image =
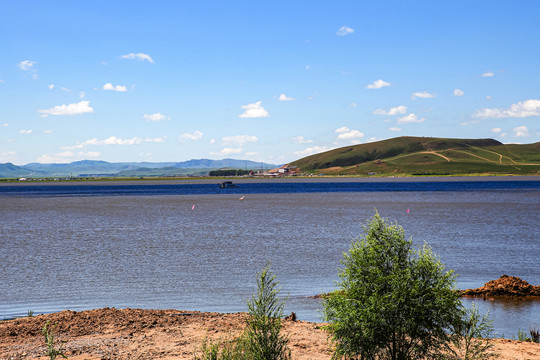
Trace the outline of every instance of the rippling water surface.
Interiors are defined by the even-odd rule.
[[[343,252],[348,250],[351,241],[362,233],[362,225],[378,210],[382,216],[396,220],[417,245],[427,242],[446,265],[458,272],[458,288],[476,287],[503,274],[518,276],[534,284],[540,284],[540,181],[466,181],[434,179],[427,181],[397,180],[348,180],[323,182],[245,181],[235,189],[219,190],[214,182],[127,183],[39,185],[0,185],[0,318],[25,315],[29,309],[39,313],[67,309],[78,310],[102,307],[176,308],[186,310],[233,312],[246,310],[246,301],[255,290],[255,275],[269,259],[282,287],[282,293],[289,296],[286,311],[295,311],[301,320],[320,321],[320,302],[307,297],[333,289]],[[484,312],[490,309],[498,335],[514,336],[519,328],[528,332],[530,326],[540,326],[540,301],[480,301],[479,306]]]

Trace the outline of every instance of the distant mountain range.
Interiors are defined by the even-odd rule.
[[[399,137],[381,141],[344,147],[309,156],[292,162],[290,166],[298,166],[303,172],[330,175],[369,175],[392,176],[425,175],[540,175],[540,142],[531,144],[503,144],[493,139],[462,139],[419,137]]]
[[[226,168],[255,170],[264,169],[269,169],[277,167],[279,165],[251,161],[247,160],[225,159],[221,160],[199,159],[194,159],[182,162],[128,162],[112,163],[104,161],[94,160],[87,160],[58,164],[54,163],[52,164],[30,163],[22,166],[18,166],[10,163],[0,164],[0,178],[38,177],[95,176],[168,176],[205,175],[211,170]]]

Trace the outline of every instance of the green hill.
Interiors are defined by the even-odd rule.
[[[381,141],[344,147],[313,155],[292,162],[290,166],[298,166],[302,171],[310,173],[321,173],[331,175],[441,175],[504,174],[540,174],[540,143],[522,145],[514,144],[505,145],[493,139],[460,139],[417,137],[399,137]]]

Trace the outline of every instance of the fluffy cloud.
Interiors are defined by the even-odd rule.
[[[4,152],[0,152],[0,163],[10,162],[14,162],[14,158],[16,154],[16,152],[12,151],[6,151]]]
[[[120,92],[125,92],[127,91],[127,87],[123,85],[114,85],[111,83],[105,83],[107,84],[103,85],[103,90],[113,91]]]
[[[294,143],[301,144],[311,143],[314,141],[312,140],[308,140],[306,139],[302,136],[295,136],[297,137],[293,137],[292,140]]]
[[[484,72],[481,76],[482,77],[494,77],[494,73],[491,71],[486,71],[488,72]]]
[[[224,148],[219,152],[211,152],[212,155],[225,156],[227,156],[233,154],[238,154],[243,152],[242,148]]]
[[[128,59],[135,59],[141,61],[147,61],[153,64],[155,63],[153,59],[152,59],[150,55],[142,53],[129,53],[131,54],[122,55],[121,58]]]
[[[517,137],[528,137],[530,136],[528,128],[526,126],[522,125],[514,128],[511,130],[514,132],[514,136]]]
[[[347,127],[342,127],[335,130],[335,133],[338,133],[337,139],[343,140],[344,139],[357,139],[361,138],[365,136],[365,134],[357,130],[351,129]]]
[[[344,36],[355,33],[354,32],[354,29],[351,28],[346,26],[341,26],[343,27],[339,28],[337,32],[335,33],[339,36]]]
[[[491,132],[495,133],[499,133],[503,130],[500,128],[493,128],[492,127]]]
[[[64,105],[59,105],[49,109],[38,110],[38,112],[44,114],[41,116],[56,115],[76,115],[88,113],[93,113],[93,108],[89,105],[89,101],[79,101],[81,102]]]
[[[310,147],[305,149],[301,151],[295,152],[295,155],[301,157],[303,157],[319,153],[324,152],[329,150],[329,148],[322,146],[313,146],[315,147]]]
[[[171,118],[170,117],[165,115],[158,112],[159,113],[149,114],[144,114],[143,117],[146,121],[153,122],[158,122],[166,120],[171,120]]]
[[[54,89],[55,85],[53,84],[49,84],[48,87],[50,90]]]
[[[287,97],[283,92],[282,95],[281,93],[278,99],[278,101],[282,102],[287,101],[291,101],[295,100],[295,99],[291,97]]]
[[[87,146],[94,146],[117,145],[136,145],[144,143],[162,143],[165,141],[165,137],[158,138],[154,138],[146,137],[148,138],[133,137],[129,139],[125,139],[119,138],[115,136],[111,136],[105,139],[92,138],[82,142],[77,143],[77,145],[62,148],[65,150],[70,150],[81,149]]]
[[[224,145],[231,145],[242,146],[247,143],[253,142],[253,143],[258,141],[258,140],[257,136],[249,135],[238,135],[236,136],[230,136],[224,137],[223,136],[222,141]]]
[[[380,115],[390,115],[405,114],[407,110],[407,107],[403,105],[401,105],[399,106],[390,108],[389,110],[380,109],[376,109],[373,113],[373,114]]]
[[[26,129],[23,129],[19,131],[19,133],[24,134],[31,134],[32,132],[32,130],[30,129],[24,130]]]
[[[33,69],[33,68],[36,63],[35,61],[25,60],[23,61],[21,61],[18,65],[19,68],[25,71],[29,71]]]
[[[262,101],[258,101],[258,102],[240,106],[244,111],[243,113],[238,116],[241,118],[260,118],[269,117],[269,113],[261,106]]]
[[[399,124],[416,123],[420,123],[426,120],[423,118],[419,118],[413,113],[410,114],[402,117],[399,117],[397,120],[398,125]]]
[[[455,97],[456,96],[459,97],[464,95],[464,92],[460,89],[455,88],[453,93]]]
[[[402,130],[402,129],[398,127],[391,127],[388,129],[389,131],[398,132]]]
[[[540,99],[530,99],[525,101],[512,104],[508,109],[498,108],[485,108],[476,111],[473,117],[478,118],[520,118],[534,116],[540,116]]]
[[[421,92],[416,92],[412,94],[411,95],[411,99],[421,98],[425,99],[426,98],[434,98],[436,95],[432,93],[429,93],[425,91]]]
[[[44,133],[48,134],[53,133],[53,130],[51,129],[45,129],[47,130],[43,130],[43,134]]]
[[[203,135],[203,133],[202,132],[197,130],[198,131],[194,131],[191,135],[190,133],[185,133],[179,136],[179,140],[182,141],[187,140],[191,140],[196,141],[201,139]]]
[[[388,87],[392,85],[388,82],[384,81],[381,79],[379,79],[370,84],[369,84],[365,87],[368,89],[379,89],[383,87]]]

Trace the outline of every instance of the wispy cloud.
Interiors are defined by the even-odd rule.
[[[258,102],[245,105],[240,106],[244,110],[242,114],[239,115],[240,118],[261,118],[268,117],[270,116],[268,112],[262,106],[262,101],[258,101]]]
[[[280,97],[279,95],[278,101],[283,102],[287,101],[291,101],[295,100],[295,99],[291,97],[287,97],[283,92],[281,95],[280,93]]]
[[[352,129],[348,129],[350,128],[344,126],[335,130],[334,132],[338,134],[337,139],[341,140],[348,139],[357,139],[361,138],[365,136],[365,134],[357,130]]]
[[[25,71],[29,71],[33,69],[36,62],[34,61],[29,60],[25,60],[18,63],[18,67],[23,70]]]
[[[378,115],[392,115],[405,114],[407,110],[407,107],[403,105],[401,105],[399,106],[393,107],[387,110],[381,109],[376,109],[373,113],[373,114]]]
[[[397,120],[398,125],[399,124],[418,123],[424,122],[426,120],[423,118],[419,118],[413,113],[410,114],[402,117],[399,117]]]
[[[436,97],[436,94],[433,93],[429,93],[425,91],[421,91],[423,92],[416,92],[412,94],[411,95],[411,99],[421,98],[424,99],[428,98],[432,98]]]
[[[394,132],[398,132],[402,130],[401,128],[397,127],[391,127],[387,130]]]
[[[185,133],[179,136],[179,140],[182,141],[187,140],[191,140],[195,141],[199,140],[203,137],[203,133],[200,131],[197,130],[192,133]]]
[[[249,135],[239,135],[235,136],[227,136],[222,138],[222,141],[224,145],[231,145],[242,146],[246,144],[247,143],[253,143],[258,141],[258,137],[257,136]]]
[[[347,26],[343,26],[339,28],[336,33],[339,36],[345,36],[351,34],[352,34],[356,31],[355,30]]]
[[[540,116],[540,99],[530,99],[524,101],[513,104],[508,108],[484,108],[476,111],[472,116],[475,118],[521,118],[533,116]]]
[[[138,137],[134,137],[127,139],[123,139],[115,136],[111,136],[105,139],[92,138],[82,142],[77,143],[76,145],[62,148],[65,150],[71,150],[80,149],[84,148],[88,146],[95,146],[118,145],[122,146],[131,145],[137,145],[145,143],[161,143],[165,142],[165,137],[157,137],[153,138],[149,137],[144,138]]]
[[[48,134],[53,133],[53,129],[45,129],[47,130],[43,130],[43,134],[44,133]]]
[[[464,95],[464,91],[460,89],[456,89],[458,88],[454,89],[454,93],[453,91],[454,96],[460,97]]]
[[[128,53],[130,54],[122,55],[121,58],[126,59],[135,59],[141,61],[147,61],[153,64],[155,64],[155,63],[151,56],[147,54],[143,53]]]
[[[313,140],[309,140],[304,138],[304,136],[295,136],[297,137],[293,137],[292,140],[294,143],[301,144],[313,143]]]
[[[23,129],[18,131],[20,132],[18,133],[25,134],[31,134],[33,131],[30,129]]]
[[[369,83],[366,87],[366,89],[379,89],[383,87],[388,87],[392,85],[388,82],[384,81],[381,79],[379,79],[370,84]]]
[[[10,162],[14,162],[14,157],[15,159],[16,152],[12,151],[2,151],[4,152],[0,152],[0,163]]]
[[[242,153],[243,149],[241,148],[231,148],[225,147],[227,148],[223,148],[220,152],[211,152],[212,155],[224,156],[228,156],[234,154],[238,154]]]
[[[127,91],[127,87],[123,85],[114,85],[111,83],[107,83],[103,85],[103,90],[121,92],[125,92]]]
[[[146,121],[152,122],[156,122],[165,121],[171,120],[171,117],[158,112],[159,113],[149,114],[144,114],[143,117]]]
[[[484,72],[482,75],[481,73],[481,77],[493,77],[495,76],[493,72],[491,71],[488,71]]]
[[[495,133],[499,133],[503,130],[500,128],[493,128],[492,127],[491,132]]]
[[[54,89],[55,85],[56,84],[49,84],[48,87],[50,90]]]
[[[44,114],[41,116],[45,117],[49,115],[76,115],[88,113],[92,113],[93,109],[90,105],[89,101],[79,101],[81,102],[64,105],[59,105],[49,109],[38,110],[38,112]]]
[[[319,153],[324,152],[329,150],[329,148],[324,146],[313,146],[300,151],[298,151],[294,153],[296,156],[300,156],[303,157]]]
[[[529,131],[527,127],[523,125],[521,126],[519,126],[512,129],[513,132],[515,137],[530,137]]]

